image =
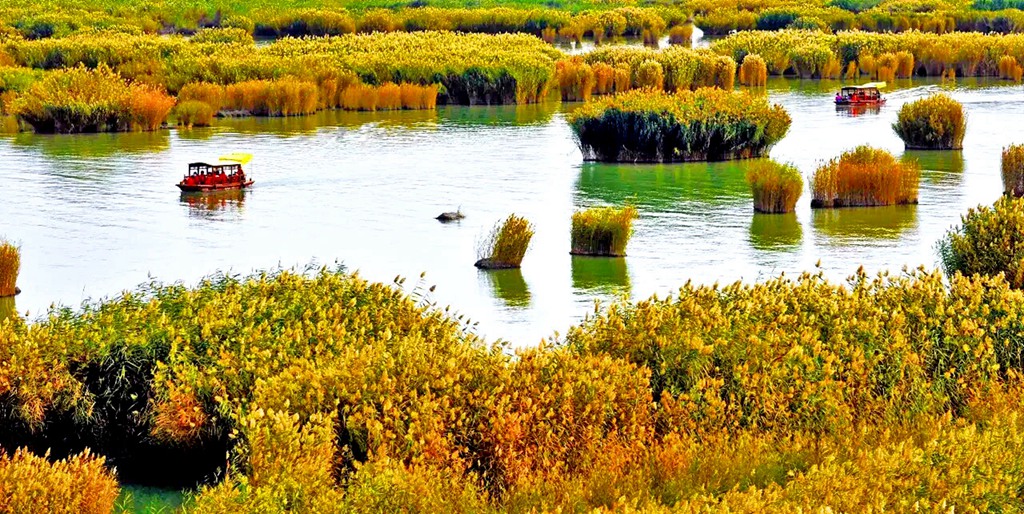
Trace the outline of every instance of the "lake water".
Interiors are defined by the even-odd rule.
[[[965,105],[970,122],[963,152],[913,152],[923,165],[919,206],[812,211],[806,191],[794,215],[754,215],[742,162],[665,165],[608,165],[583,162],[562,114],[573,105],[441,108],[435,112],[363,113],[329,112],[306,118],[225,120],[208,129],[151,133],[41,136],[26,133],[0,136],[0,234],[21,243],[23,261],[17,309],[36,318],[53,302],[74,306],[85,299],[114,295],[149,278],[190,283],[219,269],[242,273],[258,269],[340,261],[369,279],[388,282],[399,274],[410,290],[424,271],[423,286],[437,285],[430,299],[471,317],[482,335],[526,346],[572,325],[593,309],[594,301],[670,294],[686,282],[749,281],[814,269],[817,261],[827,275],[841,280],[862,265],[870,272],[936,264],[934,243],[969,207],[993,201],[1000,196],[999,159],[1001,147],[1024,140],[1024,89],[997,82],[959,82],[955,87],[922,81],[899,85],[880,112],[853,116],[837,112],[830,100],[839,83],[777,80],[769,84],[770,99],[785,106],[794,120],[788,136],[770,152],[773,158],[795,163],[808,179],[817,164],[864,142],[904,155],[902,144],[890,127],[901,104],[944,88]],[[569,254],[570,215],[577,208],[634,201],[641,212],[625,259],[572,258]],[[190,162],[236,151],[253,153],[254,188],[242,194],[197,199],[182,197],[174,186]],[[521,271],[483,272],[474,269],[477,241],[493,224],[514,211],[534,222],[537,231]],[[460,223],[443,225],[432,218],[460,207],[467,217]]]

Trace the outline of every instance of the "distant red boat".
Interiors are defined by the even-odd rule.
[[[252,156],[248,154],[232,154],[222,157],[218,160],[231,162],[231,164],[224,164],[212,165],[205,163],[190,163],[188,172],[177,186],[184,192],[201,192],[240,189],[250,187],[254,181],[246,175],[242,166],[250,161]]]

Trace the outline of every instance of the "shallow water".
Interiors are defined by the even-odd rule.
[[[573,106],[443,108],[435,112],[371,113],[328,112],[310,118],[225,120],[210,129],[143,134],[40,136],[25,133],[0,137],[0,234],[21,242],[23,250],[18,309],[37,317],[53,302],[75,305],[87,298],[108,296],[153,278],[191,282],[220,268],[243,273],[258,269],[340,261],[370,279],[389,282],[397,275],[410,277],[405,286],[412,290],[425,270],[423,286],[438,285],[429,298],[469,316],[483,335],[525,346],[572,325],[593,309],[594,300],[669,294],[686,282],[750,280],[814,269],[817,261],[828,276],[843,279],[862,265],[870,271],[936,264],[933,244],[969,206],[992,202],[1000,195],[999,156],[1002,146],[1024,140],[1018,121],[1024,117],[1024,87],[963,81],[951,92],[969,111],[969,126],[963,152],[913,152],[924,165],[919,206],[811,212],[806,191],[795,215],[754,215],[742,162],[665,165],[608,165],[583,162],[561,113]],[[774,158],[795,163],[807,177],[818,163],[866,142],[903,155],[902,144],[890,128],[900,105],[944,87],[921,81],[889,93],[890,102],[877,113],[854,116],[837,112],[830,100],[839,83],[777,80],[768,85],[771,98],[785,106],[794,120],[789,135],[770,153]],[[574,258],[569,255],[569,218],[576,207],[620,203],[633,200],[641,212],[625,259]],[[206,198],[181,197],[174,186],[189,163],[233,151],[251,152],[257,156],[250,171],[257,185],[247,193]],[[476,241],[497,221],[513,211],[529,218],[538,230],[521,271],[479,272],[474,267]],[[432,219],[439,213],[460,207],[468,218],[446,226]]]

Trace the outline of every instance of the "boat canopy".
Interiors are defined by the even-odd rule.
[[[868,89],[881,89],[886,87],[886,82],[872,82],[861,85],[851,86],[846,86],[841,89],[855,89],[859,90]]]
[[[219,161],[234,162],[241,164],[246,164],[253,159],[253,155],[246,153],[236,153],[238,152],[220,156]]]

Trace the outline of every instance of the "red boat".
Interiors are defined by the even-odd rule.
[[[835,104],[838,106],[880,106],[885,103],[886,99],[878,91],[886,86],[886,82],[874,82],[856,86],[851,86],[843,87],[839,93],[835,96]]]
[[[184,192],[199,192],[241,189],[251,186],[254,182],[245,173],[242,166],[252,159],[250,154],[232,154],[220,157],[220,161],[227,161],[231,164],[212,165],[205,163],[190,163],[188,172],[177,186]]]

